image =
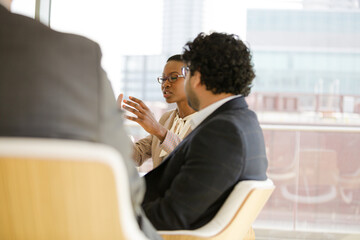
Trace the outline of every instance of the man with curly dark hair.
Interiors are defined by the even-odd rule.
[[[146,214],[157,230],[195,229],[207,224],[215,215],[237,183],[243,180],[266,180],[267,160],[265,150],[264,138],[255,113],[249,110],[244,97],[250,93],[252,81],[255,76],[251,62],[250,50],[237,36],[223,33],[213,33],[209,35],[201,33],[192,42],[188,42],[184,48],[183,60],[187,66],[182,69],[185,76],[185,89],[190,106],[199,112],[192,120],[194,130],[172,152],[159,167],[145,175],[147,189],[143,205]]]

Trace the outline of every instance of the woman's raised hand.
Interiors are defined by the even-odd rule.
[[[144,130],[150,134],[154,135],[159,138],[161,142],[164,140],[167,133],[167,129],[160,124],[156,120],[153,113],[151,111],[146,105],[143,101],[134,97],[130,96],[128,100],[123,100],[123,94],[120,94],[117,100],[119,107],[134,114],[136,116],[131,116],[125,115],[125,119],[126,118],[137,123],[142,126]]]
[[[120,94],[119,95],[117,99],[117,103],[119,108],[121,109],[122,107],[123,98],[123,94],[122,93]]]

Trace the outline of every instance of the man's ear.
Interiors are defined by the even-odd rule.
[[[201,81],[201,73],[199,71],[195,71],[194,75],[192,77],[192,84],[194,88],[200,87],[202,86]]]

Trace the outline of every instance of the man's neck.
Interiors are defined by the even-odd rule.
[[[228,93],[222,93],[218,94],[208,93],[207,96],[203,96],[200,103],[199,110],[203,109],[212,104],[225,98],[232,96],[234,96],[234,94]]]

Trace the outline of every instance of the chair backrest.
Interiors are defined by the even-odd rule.
[[[0,137],[0,239],[43,240],[71,240],[75,239],[80,240],[126,239],[143,240],[147,239],[139,229],[132,210],[129,185],[126,168],[119,153],[114,149],[103,144],[69,140],[42,139],[30,138],[8,138]]]
[[[334,185],[334,186],[338,184],[337,181],[339,174],[339,170],[337,160],[337,151],[330,149],[302,149],[299,153],[299,159],[301,166],[299,173],[299,184],[304,186],[304,181],[307,188],[309,184],[310,185],[321,185],[325,186]]]
[[[224,240],[233,240],[235,235],[237,240],[243,239],[251,228],[252,223],[253,223],[270,196],[274,189],[274,183],[269,179],[265,181],[242,181],[237,184],[223,205],[213,219],[207,224],[199,229],[193,230],[167,231],[159,231],[165,240],[195,240],[199,239]]]

